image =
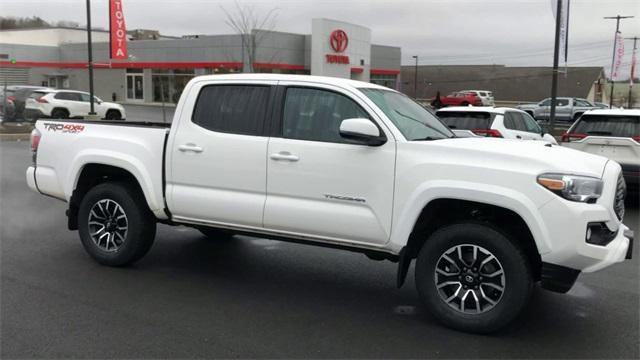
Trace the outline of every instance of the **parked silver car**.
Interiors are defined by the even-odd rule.
[[[575,121],[586,111],[599,108],[597,106],[585,99],[566,97],[558,97],[556,105],[556,119],[562,121]],[[517,108],[528,113],[536,119],[546,121],[550,119],[551,98],[547,98],[538,103],[530,104],[522,104],[517,106]]]

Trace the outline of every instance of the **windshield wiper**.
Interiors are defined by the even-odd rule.
[[[436,138],[429,136],[422,138],[413,139],[410,141],[428,141],[437,140],[446,139],[444,138]]]
[[[422,122],[414,118],[404,114],[396,109],[394,109],[395,112],[401,116],[402,116],[408,119],[416,122],[430,129],[431,129],[437,133],[444,136],[445,138],[449,138],[449,136],[446,135],[448,134],[443,133],[434,127],[428,124]],[[456,136],[452,136],[450,137],[455,137]],[[434,140],[436,139],[431,139]]]

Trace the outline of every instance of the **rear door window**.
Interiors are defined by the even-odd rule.
[[[441,111],[436,113],[437,115],[445,125],[454,130],[490,129],[495,115],[487,112],[465,112]]]
[[[596,136],[630,137],[636,137],[640,136],[640,116],[610,115],[592,115],[586,114],[581,117],[571,132],[574,133]]]
[[[192,122],[206,129],[217,132],[258,136],[262,136],[270,90],[270,86],[248,85],[210,85],[202,88],[198,97],[192,117]]]
[[[80,95],[78,93],[66,92],[60,92],[55,95],[55,99],[70,101],[81,101]]]
[[[535,133],[540,134],[542,131],[541,127],[538,124],[533,117],[526,113],[518,113],[521,117],[523,120],[524,125],[527,132]]]

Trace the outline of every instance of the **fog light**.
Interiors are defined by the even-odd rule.
[[[587,243],[595,245],[604,246],[608,245],[617,235],[617,231],[610,231],[604,222],[598,222],[596,223],[590,223],[587,225],[586,234],[585,238]]]

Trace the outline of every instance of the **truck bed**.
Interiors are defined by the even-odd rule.
[[[37,121],[35,126],[41,135],[33,175],[34,184],[39,192],[68,202],[84,168],[88,165],[112,166],[124,169],[136,178],[141,186],[151,210],[159,217],[165,218],[163,189],[165,144],[170,124],[129,121],[103,121],[46,119]]]

